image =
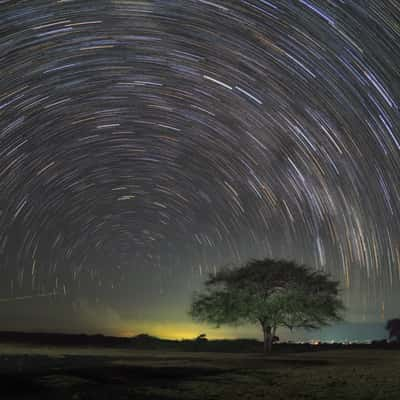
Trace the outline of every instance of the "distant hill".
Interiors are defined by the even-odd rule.
[[[100,334],[93,335],[81,334],[43,333],[15,332],[0,332],[0,343],[26,344],[30,345],[96,347],[130,348],[134,349],[151,350],[160,350],[200,352],[218,352],[261,353],[263,345],[260,341],[253,339],[209,340],[204,336],[200,336],[196,339],[172,340],[162,339],[146,334],[140,334],[131,338],[107,336]],[[315,343],[276,343],[274,346],[274,351],[279,352],[297,352],[327,350],[333,349],[364,348],[400,349],[400,343],[388,343],[385,339],[374,341],[370,344]]]

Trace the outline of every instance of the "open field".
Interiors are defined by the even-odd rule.
[[[55,399],[59,400],[152,399],[156,400],[181,399],[343,399],[400,399],[400,351],[380,350],[344,350],[264,356],[256,354],[200,353],[148,351],[121,349],[56,347],[31,347],[19,345],[0,345],[0,369],[1,399]]]

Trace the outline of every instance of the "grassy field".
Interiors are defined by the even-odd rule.
[[[164,400],[173,399],[241,399],[362,399],[366,400],[391,399],[400,400],[400,351],[378,350],[344,350],[266,356],[255,354],[160,352],[119,349],[43,347],[32,347],[0,344],[0,399],[52,399],[95,400],[144,399]]]

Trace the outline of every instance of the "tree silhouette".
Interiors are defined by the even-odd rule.
[[[400,342],[400,319],[396,318],[387,321],[385,328],[389,333],[389,338],[396,338],[397,341]]]
[[[292,329],[301,327],[311,329],[320,327],[341,319],[339,313],[344,307],[338,295],[338,282],[330,280],[328,276],[320,271],[312,271],[304,266],[291,261],[267,259],[250,261],[242,267],[235,269],[222,269],[215,276],[211,274],[205,284],[205,291],[196,295],[191,305],[190,314],[195,320],[212,323],[218,327],[223,324],[235,324],[250,323],[260,325],[263,331],[264,345],[264,352],[270,352],[277,328],[281,326]]]

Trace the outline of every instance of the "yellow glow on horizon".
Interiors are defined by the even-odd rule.
[[[143,333],[164,339],[178,340],[185,339],[191,339],[195,338],[204,332],[209,339],[234,339],[242,336],[232,328],[219,328],[219,329],[208,326],[187,322],[172,322],[158,323],[148,322],[146,323],[137,323],[134,329],[121,330],[118,336],[127,337],[131,337]],[[248,336],[253,337],[258,335],[253,334]]]

